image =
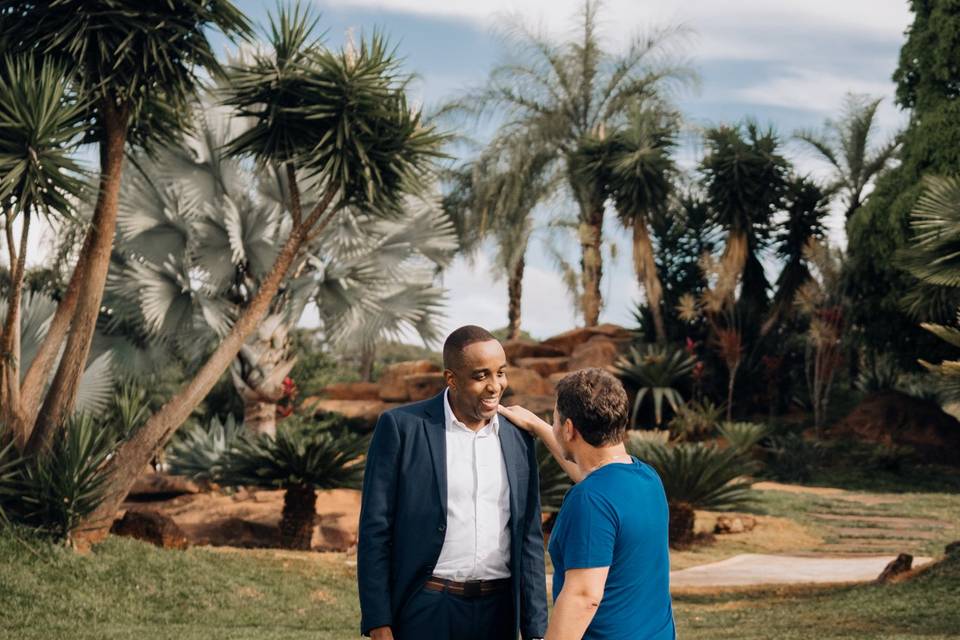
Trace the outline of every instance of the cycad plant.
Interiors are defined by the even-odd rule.
[[[764,438],[770,434],[770,429],[766,425],[742,421],[740,422],[723,422],[717,426],[719,434],[726,442],[729,447],[743,454],[749,454]]]
[[[651,465],[658,473],[664,486],[670,510],[669,527],[669,543],[676,548],[685,548],[694,541],[695,509],[728,510],[740,508],[749,504],[752,498],[750,490],[752,482],[747,476],[755,471],[756,465],[734,448],[721,449],[714,444],[694,443],[683,443],[672,446],[666,446],[648,443],[630,442],[628,446],[632,454]]]
[[[637,392],[631,414],[631,424],[635,425],[643,402],[649,395],[653,404],[655,425],[659,428],[663,420],[663,406],[664,400],[675,413],[683,403],[683,398],[678,387],[691,372],[695,364],[695,358],[683,350],[668,345],[656,344],[633,346],[615,364],[617,375],[629,386],[635,388]]]
[[[703,398],[688,401],[679,407],[674,417],[669,424],[671,431],[679,440],[688,441],[701,441],[713,435],[724,416],[724,405],[718,405],[708,398]]]
[[[363,463],[360,459],[366,452],[368,438],[334,424],[317,424],[298,418],[289,418],[281,424],[274,439],[265,435],[239,438],[227,455],[219,480],[223,484],[237,486],[254,486],[285,490],[284,503],[280,525],[280,544],[285,548],[306,550],[310,547],[316,516],[316,490],[342,488],[359,488],[362,482]]]
[[[215,482],[222,477],[226,457],[243,433],[243,424],[237,422],[232,414],[228,414],[222,422],[216,415],[205,425],[198,422],[187,426],[178,432],[177,436],[166,449],[165,461],[169,472],[175,475],[180,475],[200,481]]]

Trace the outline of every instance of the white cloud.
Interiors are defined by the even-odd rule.
[[[841,104],[846,93],[850,92],[887,97],[885,108],[890,111],[879,114],[886,119],[896,113],[891,100],[895,86],[892,82],[878,82],[828,71],[797,67],[784,68],[775,78],[744,88],[730,91],[726,97],[733,101],[819,112],[826,114],[835,114]]]

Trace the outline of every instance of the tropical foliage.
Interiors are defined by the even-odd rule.
[[[686,376],[692,371],[695,363],[694,358],[684,351],[669,346],[653,344],[633,347],[616,364],[618,375],[627,385],[636,389],[636,395],[631,414],[631,424],[635,424],[643,402],[649,396],[652,401],[654,413],[654,422],[658,427],[663,421],[663,406],[664,400],[673,411],[678,411],[683,399],[678,387]]]

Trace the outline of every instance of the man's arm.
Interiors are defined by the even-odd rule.
[[[521,634],[525,640],[543,637],[547,626],[547,610],[544,547],[544,540],[542,529],[538,463],[534,441],[528,434],[520,434],[527,446],[527,461],[529,468],[529,478],[527,503],[528,507],[524,531],[521,568],[522,574],[521,610],[519,614]]]
[[[602,599],[609,567],[599,567],[567,570],[564,575],[564,585],[554,607],[553,614],[545,640],[581,640],[589,625],[594,617]]]
[[[357,566],[359,595],[361,610],[361,632],[366,635],[381,627],[389,627],[392,623],[392,615],[390,589],[390,574],[398,460],[400,451],[399,432],[394,418],[388,413],[383,413],[378,421],[366,458],[359,529]]]

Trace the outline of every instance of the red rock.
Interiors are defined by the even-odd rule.
[[[561,357],[567,355],[564,351],[555,347],[546,345],[529,340],[520,339],[503,341],[502,343],[508,362],[516,365],[521,358]]]
[[[552,337],[544,341],[543,345],[558,349],[567,355],[571,355],[577,346],[586,342],[595,336],[602,336],[618,342],[627,342],[632,341],[633,335],[630,331],[618,325],[608,323],[590,327],[577,328]]]
[[[506,371],[508,387],[504,395],[511,396],[516,394],[527,395],[544,395],[551,394],[553,390],[549,382],[535,371],[508,366]]]
[[[554,408],[556,403],[556,399],[554,395],[539,395],[517,394],[504,400],[503,404],[506,406],[518,405],[531,411],[547,421],[551,422]]]
[[[535,357],[521,358],[516,361],[516,365],[521,368],[535,371],[544,377],[549,377],[558,372],[565,372],[569,363],[569,357]]]
[[[912,567],[913,555],[905,553],[900,553],[897,558],[889,563],[878,577],[876,582],[883,583],[893,581],[902,574],[910,572]]]
[[[354,418],[362,421],[373,427],[381,413],[398,405],[398,403],[388,403],[377,400],[327,400],[314,397],[304,401],[303,406],[317,416],[331,413],[343,415],[348,418]]]
[[[110,532],[115,535],[141,540],[162,548],[182,550],[188,548],[189,544],[184,533],[171,517],[155,510],[128,510],[122,518],[118,519],[112,524]]]
[[[576,346],[570,359],[569,366],[570,372],[590,367],[605,368],[611,367],[620,355],[621,347],[616,341],[604,336],[595,336],[587,342]]]
[[[379,396],[380,385],[372,382],[352,382],[348,383],[335,383],[324,387],[321,392],[324,397],[328,399],[341,400],[380,400],[380,394]]]
[[[756,525],[756,520],[753,516],[739,515],[720,515],[717,519],[714,529],[714,534],[732,534],[748,532],[753,530]]]
[[[438,394],[446,388],[446,381],[443,372],[416,374],[405,376],[404,380],[406,385],[408,398],[412,401],[416,401],[425,400]]]
[[[559,381],[565,378],[570,373],[565,371],[552,374],[548,377],[548,381],[553,388],[554,392]]]
[[[431,373],[440,371],[440,367],[428,360],[420,360],[396,363],[386,367],[378,382],[380,399],[389,402],[405,402],[410,400],[404,377],[410,375]]]

